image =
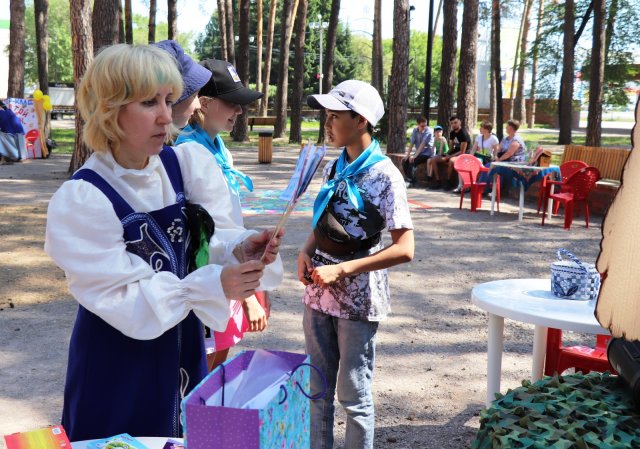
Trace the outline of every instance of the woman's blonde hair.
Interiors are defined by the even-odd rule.
[[[85,122],[83,130],[83,140],[94,151],[102,152],[117,149],[124,135],[118,123],[118,116],[122,107],[132,102],[154,98],[161,86],[172,86],[172,99],[179,99],[183,89],[183,82],[175,60],[169,53],[155,46],[118,44],[103,49],[95,58],[87,70],[78,88],[77,103],[80,113]]]

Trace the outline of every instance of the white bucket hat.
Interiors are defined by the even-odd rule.
[[[320,109],[324,108],[335,111],[342,111],[351,110],[364,117],[373,126],[375,127],[384,114],[384,105],[378,91],[368,83],[357,80],[348,80],[339,84],[335,87],[327,94],[320,94],[312,95],[307,98],[307,104],[314,109]]]

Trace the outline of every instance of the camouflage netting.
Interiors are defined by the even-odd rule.
[[[480,427],[472,444],[472,449],[523,448],[549,449],[626,448],[640,448],[640,414],[634,410],[631,398],[618,378],[609,374],[593,372],[587,375],[578,374],[563,376],[546,377],[535,383],[523,380],[521,387],[508,391],[506,395],[499,395],[488,410],[483,410],[480,415]]]

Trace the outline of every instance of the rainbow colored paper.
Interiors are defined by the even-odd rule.
[[[62,426],[53,426],[48,428],[6,435],[4,437],[7,449],[71,449],[71,444],[67,437],[65,430]]]

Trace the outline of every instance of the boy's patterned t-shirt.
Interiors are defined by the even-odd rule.
[[[385,319],[390,310],[387,270],[378,270],[347,277],[325,288],[312,284],[306,287],[303,302],[310,307],[329,315],[352,320],[379,321]],[[384,221],[384,227],[389,231],[399,229],[413,229],[407,198],[404,180],[401,174],[388,157],[353,178],[365,205],[364,210],[376,209]],[[378,220],[368,220],[348,199],[344,183],[340,182],[337,187],[334,198],[334,214],[348,233],[353,237],[365,239],[375,235],[380,229],[375,229],[371,224]],[[333,256],[317,249],[312,259],[314,267],[330,264],[336,264],[348,259]],[[323,183],[327,181],[332,167],[337,161],[333,160],[326,165],[323,172]],[[369,250],[369,255],[380,251],[385,245],[381,242]]]

